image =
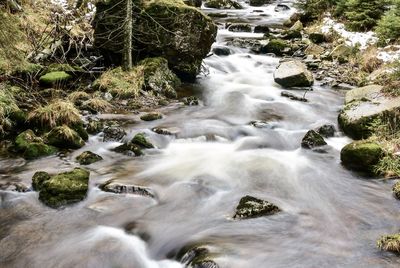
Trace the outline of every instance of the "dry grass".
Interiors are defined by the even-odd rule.
[[[79,112],[75,107],[74,104],[68,101],[56,100],[46,106],[41,106],[31,112],[28,116],[28,121],[35,124],[48,129],[64,124],[69,126],[81,123],[81,118]]]
[[[0,84],[0,136],[5,134],[11,128],[13,124],[9,117],[13,112],[19,111],[19,107],[17,105],[13,95],[10,91],[4,84]]]
[[[105,100],[104,100],[100,98],[93,98],[86,101],[82,104],[83,109],[87,109],[91,111],[96,113],[101,112],[109,112],[112,108],[113,106]]]
[[[379,68],[383,63],[383,61],[377,58],[378,52],[378,50],[376,46],[370,46],[369,48],[364,51],[363,52],[361,56],[361,69],[367,73],[371,73]]]
[[[77,91],[70,94],[69,93],[68,99],[73,103],[76,105],[79,101],[80,102],[86,101],[90,99],[90,95],[88,93],[81,91]]]
[[[399,234],[387,235],[381,237],[377,242],[377,247],[382,250],[389,251],[393,252],[400,253],[400,232]]]

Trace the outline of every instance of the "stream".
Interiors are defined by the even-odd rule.
[[[32,175],[39,170],[57,173],[79,166],[74,158],[87,149],[101,156],[105,159],[86,167],[91,172],[89,196],[83,201],[61,210],[49,209],[39,201],[37,192],[20,193],[0,190],[0,267],[79,267],[166,268],[185,267],[171,257],[187,244],[204,243],[211,247],[215,262],[222,267],[400,267],[400,259],[392,254],[379,252],[375,244],[380,235],[397,232],[400,220],[400,207],[391,194],[392,182],[381,179],[366,179],[343,168],[340,163],[340,149],[351,141],[338,131],[333,138],[326,139],[328,144],[325,154],[300,148],[301,140],[308,130],[327,124],[337,125],[337,115],[343,103],[343,93],[316,84],[306,95],[308,102],[293,101],[281,96],[282,88],[274,82],[273,73],[279,62],[279,58],[251,53],[246,49],[230,46],[232,54],[228,56],[210,56],[203,61],[209,72],[201,75],[190,91],[201,99],[199,106],[186,106],[181,103],[174,103],[160,110],[164,115],[163,119],[150,122],[140,121],[140,114],[118,115],[101,115],[102,118],[122,120],[127,134],[125,140],[131,139],[136,133],[145,132],[158,148],[146,150],[146,156],[136,158],[110,151],[120,143],[102,141],[102,134],[91,136],[85,147],[68,154],[28,161],[20,159],[0,159],[0,180],[31,184]],[[225,10],[229,17],[215,19],[222,22],[236,17],[254,24],[280,25],[294,10],[275,12],[275,3],[261,7],[249,7],[247,3],[244,10]],[[240,198],[248,194],[272,202],[281,208],[282,212],[271,216],[240,220],[232,218]],[[101,191],[97,185],[111,179],[124,183],[148,187],[156,194],[154,198],[132,194],[114,194]],[[234,37],[248,37],[261,38],[263,34],[228,32],[220,23],[216,46],[226,46],[227,39]],[[170,130],[176,135],[160,135],[150,130],[156,126]],[[203,8],[206,13],[217,11]],[[289,6],[293,1],[284,1]]]

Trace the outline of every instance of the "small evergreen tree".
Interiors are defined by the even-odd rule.
[[[303,11],[310,21],[315,20],[321,17],[323,14],[325,12],[332,8],[339,0],[299,0],[297,3],[297,7]]]
[[[376,32],[379,38],[382,43],[387,43],[387,41],[392,42],[390,41],[395,41],[400,39],[400,0],[394,0],[394,2],[390,10],[385,13],[385,14],[378,23],[376,30]]]

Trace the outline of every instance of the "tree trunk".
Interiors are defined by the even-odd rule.
[[[126,15],[124,27],[124,36],[123,57],[123,69],[126,70],[130,70],[132,67],[132,47],[133,23],[132,0],[126,0]]]

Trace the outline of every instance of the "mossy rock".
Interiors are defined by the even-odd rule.
[[[29,159],[33,159],[54,154],[56,152],[56,148],[45,144],[42,138],[36,136],[32,130],[26,130],[18,135],[15,140],[15,146],[17,151],[21,153],[24,158]]]
[[[69,81],[72,77],[71,75],[63,71],[54,71],[56,72],[51,72],[44,75],[39,78],[39,81],[41,85],[48,86],[53,86],[58,84],[61,83]]]
[[[396,253],[400,253],[400,233],[396,233],[398,234],[386,235],[382,236],[377,242],[377,247],[382,250],[388,251]]]
[[[97,134],[101,132],[104,128],[104,123],[100,121],[99,121],[91,120],[86,127],[86,131],[90,134]]]
[[[399,181],[397,182],[393,185],[393,186],[392,190],[395,197],[400,200],[400,181]]]
[[[143,148],[148,148],[146,149],[154,148],[154,145],[150,142],[149,142],[144,133],[139,133],[135,135],[131,141],[132,144],[135,144]]]
[[[49,144],[60,148],[71,149],[77,149],[82,147],[86,144],[76,131],[72,129],[65,125],[62,126],[53,128],[46,136],[47,142]]]
[[[311,149],[327,145],[322,135],[313,130],[309,130],[311,131],[308,131],[302,140],[301,144],[302,148]]]
[[[263,52],[268,53],[272,53],[278,56],[282,56],[285,52],[285,51],[289,49],[290,51],[290,46],[285,40],[279,39],[270,39],[268,43],[263,49]]]
[[[213,253],[210,246],[206,244],[197,243],[193,243],[185,246],[178,252],[176,257],[180,262],[185,264],[189,267],[198,268],[218,268],[220,267],[213,259],[218,256],[216,253]]]
[[[353,142],[345,146],[341,151],[341,160],[343,165],[348,169],[365,173],[369,175],[374,175],[374,168],[384,156],[384,151],[380,145],[374,142],[371,142],[367,140],[362,140]]]
[[[94,153],[90,151],[86,151],[76,157],[76,160],[80,163],[78,164],[85,165],[89,165],[102,160],[104,159],[101,156]]]
[[[243,9],[243,6],[235,0],[206,0],[204,4],[205,7],[219,9]]]
[[[241,199],[236,209],[235,215],[232,217],[238,219],[254,218],[264,216],[272,215],[277,213],[281,211],[281,209],[275,205],[267,201],[263,200],[247,195]]]
[[[348,45],[342,44],[334,48],[330,54],[330,57],[333,59],[337,60],[341,63],[343,63],[348,62],[349,58],[354,54],[354,49]]]
[[[137,145],[130,142],[126,143],[125,143],[113,149],[114,152],[121,153],[132,156],[139,156],[143,155],[143,152],[141,147]]]
[[[40,191],[44,182],[50,179],[51,177],[49,173],[43,171],[39,171],[35,173],[32,178],[32,186],[33,190],[38,191]]]
[[[144,121],[152,121],[162,119],[162,115],[161,114],[156,112],[151,112],[153,113],[148,113],[141,116],[140,119]]]
[[[321,33],[315,32],[314,33],[310,33],[309,36],[310,41],[314,43],[315,44],[320,44],[326,41],[325,35]]]
[[[40,188],[39,196],[39,200],[48,206],[53,208],[57,208],[82,201],[87,195],[90,172],[84,169],[79,168],[75,168],[74,170],[67,172],[61,173],[57,175],[52,176],[48,179],[43,182]]]

